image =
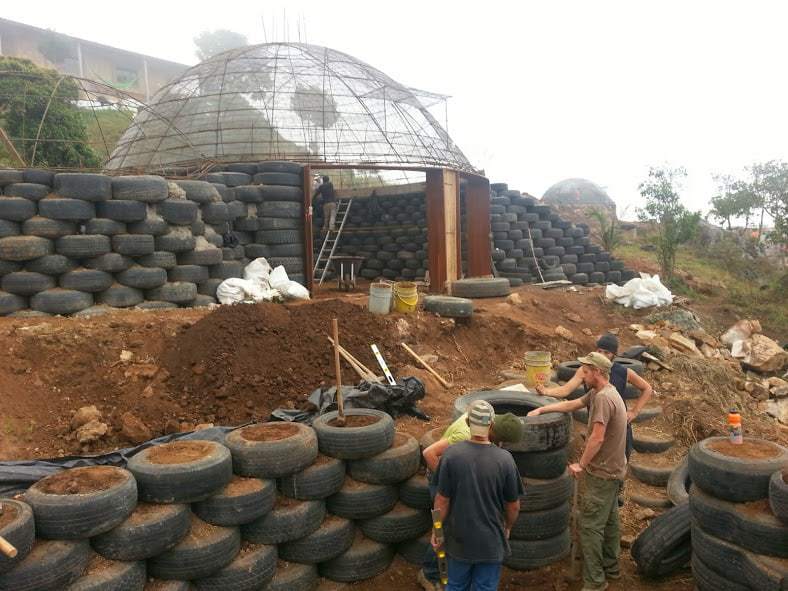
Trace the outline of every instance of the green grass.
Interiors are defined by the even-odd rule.
[[[88,143],[104,162],[108,159],[115,145],[133,119],[134,113],[128,110],[110,108],[93,110],[89,109],[81,109],[81,114],[87,130],[88,138]]]

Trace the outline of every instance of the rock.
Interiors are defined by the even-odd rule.
[[[176,420],[170,418],[165,422],[164,429],[164,434],[172,434],[180,432],[180,423]]]
[[[566,314],[566,318],[571,321],[577,323],[581,323],[582,319],[578,314],[570,312]]]
[[[697,329],[695,330],[689,331],[688,336],[696,341],[698,345],[704,343],[711,347],[715,349],[719,347],[719,342],[713,336],[708,334],[705,330],[701,329]]]
[[[131,412],[125,412],[121,417],[121,435],[132,443],[139,444],[152,439],[152,434],[150,430],[144,422]]]
[[[515,305],[518,306],[522,304],[522,300],[521,296],[517,293],[513,293],[506,297],[506,302],[511,305]]]
[[[121,362],[127,362],[131,361],[133,357],[133,353],[130,351],[126,350],[122,350],[119,357]]]
[[[774,376],[773,377],[769,377],[766,381],[770,389],[771,388],[775,388],[788,387],[788,381],[778,377]]]
[[[637,331],[635,337],[640,341],[645,344],[649,343],[655,339],[659,335],[655,331],[642,329]]]
[[[428,354],[421,354],[419,355],[423,361],[430,365],[431,365],[438,362],[439,358],[437,355],[430,353],[426,353]]]
[[[761,401],[765,401],[769,399],[769,389],[760,382],[749,381],[745,383],[744,388],[755,400]]]
[[[396,323],[396,327],[397,331],[400,336],[406,336],[410,334],[411,330],[410,325],[407,320],[403,318],[399,318]]]
[[[634,542],[636,538],[636,536],[630,535],[623,535],[621,538],[621,547],[626,548],[630,548]]]
[[[560,325],[555,328],[555,333],[559,336],[567,340],[572,341],[574,337],[571,331]]]
[[[89,406],[85,406],[78,409],[72,418],[70,425],[72,430],[76,430],[88,423],[94,420],[99,420],[102,418],[102,414],[94,404]]]
[[[685,337],[676,331],[669,336],[669,342],[672,347],[684,352],[696,355],[700,357],[702,355],[693,341]]]
[[[713,358],[718,359],[722,357],[722,356],[719,350],[715,348],[704,342],[700,346],[700,350],[703,356],[707,358]]]
[[[645,329],[645,327],[641,324],[630,324],[629,327],[630,330],[636,333]]]
[[[214,423],[200,423],[195,426],[194,430],[197,431],[208,429],[214,427]]]
[[[652,518],[656,516],[656,514],[654,510],[650,508],[645,508],[635,511],[634,516],[638,521],[644,521]]]
[[[589,336],[593,336],[593,332],[588,328],[583,328],[581,331],[584,335]]]
[[[769,415],[775,418],[783,424],[788,424],[788,398],[783,398],[779,400],[771,400],[761,403],[763,410]]]
[[[742,341],[750,338],[753,334],[757,334],[763,332],[759,320],[739,320],[722,335],[721,340],[724,344],[731,346],[737,341]]]
[[[783,399],[788,398],[788,385],[783,387],[778,387],[771,390],[771,396],[775,399]]]
[[[652,325],[662,321],[668,322],[673,325],[687,331],[701,328],[700,323],[693,313],[682,308],[677,308],[673,309],[661,310],[651,314],[644,319]]]
[[[148,398],[152,397],[155,393],[153,388],[150,384],[145,387],[142,393],[142,397],[144,398]]]
[[[81,444],[87,444],[98,440],[105,436],[108,432],[109,428],[107,424],[96,419],[93,419],[79,427],[76,431],[75,434],[77,441]]]
[[[777,372],[788,366],[788,351],[783,350],[777,342],[762,334],[753,334],[750,338],[734,342],[732,349],[732,355],[751,369],[760,373]]]

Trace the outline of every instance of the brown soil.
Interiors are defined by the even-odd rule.
[[[16,519],[19,514],[19,512],[16,506],[6,503],[0,503],[2,507],[2,513],[0,513],[0,531],[12,523]]]
[[[391,448],[395,448],[400,447],[408,443],[411,436],[405,433],[400,432],[396,432],[392,443]]]
[[[342,489],[355,490],[371,486],[375,486],[352,479],[350,476],[346,476],[343,484]]]
[[[120,563],[108,559],[98,554],[94,554],[87,566],[83,576],[96,575],[112,569]]]
[[[191,527],[188,534],[184,539],[184,542],[191,540],[192,541],[200,540],[214,534],[219,528],[200,519],[195,515],[191,514]]]
[[[768,499],[762,499],[756,501],[741,503],[740,507],[743,512],[752,516],[767,514],[771,514],[771,508]]]
[[[742,444],[734,444],[727,439],[716,440],[708,444],[709,448],[722,454],[731,457],[749,459],[766,459],[778,456],[781,452],[780,448],[769,441],[765,441],[745,438]]]
[[[167,505],[148,503],[139,503],[131,514],[126,520],[126,524],[131,525],[138,525],[150,521],[160,515],[167,514],[172,510],[171,505]]]
[[[633,431],[635,435],[642,438],[646,438],[665,441],[673,438],[672,434],[668,433],[661,427],[652,426],[652,423],[646,423],[647,426],[636,424],[633,427]]]
[[[128,473],[117,468],[102,466],[97,466],[65,470],[41,480],[33,487],[46,494],[60,495],[87,494],[110,489],[129,479]]]
[[[222,494],[228,496],[238,496],[257,491],[262,489],[263,485],[262,481],[256,478],[247,478],[234,475],[229,484],[223,489]]]
[[[290,498],[283,495],[278,495],[275,504],[275,508],[283,508],[292,507],[300,504],[304,502],[300,500]]]
[[[266,423],[268,424],[251,426],[241,430],[242,437],[247,440],[261,442],[282,440],[293,436],[299,433],[299,429],[297,425],[291,423],[279,422]]]
[[[362,427],[374,424],[380,421],[380,417],[365,415],[346,415],[345,420],[344,427]],[[335,427],[340,427],[338,418],[328,421],[328,425]]]
[[[313,463],[312,465],[314,466],[321,465],[325,465],[335,460],[334,459],[334,458],[319,453],[316,459]]]
[[[215,447],[208,442],[204,441],[176,441],[169,443],[160,445],[147,449],[148,459],[152,464],[183,464],[197,461],[207,456]]]
[[[632,462],[664,468],[675,466],[687,453],[687,449],[680,446],[674,446],[662,453],[643,453],[633,452],[631,458]]]

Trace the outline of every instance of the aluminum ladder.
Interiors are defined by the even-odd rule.
[[[329,264],[330,259],[334,254],[338,244],[353,200],[350,199],[346,200],[337,200],[337,207],[335,225],[335,230],[328,230],[324,239],[322,246],[316,259],[313,271],[313,280],[318,281],[318,285],[322,285],[328,272]]]

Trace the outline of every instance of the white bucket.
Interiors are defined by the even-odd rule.
[[[392,295],[392,288],[390,284],[382,283],[371,283],[368,302],[368,308],[370,312],[377,314],[385,315],[389,313],[391,309]]]

